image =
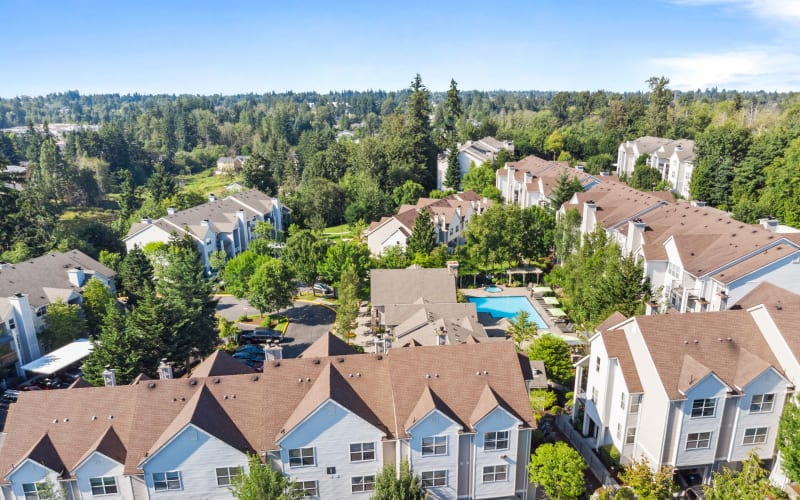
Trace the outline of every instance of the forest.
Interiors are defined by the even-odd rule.
[[[436,197],[448,194],[435,189],[436,160],[464,141],[488,136],[515,141],[515,153],[491,164],[476,165],[463,181],[448,175],[447,190],[468,188],[495,199],[494,170],[504,163],[530,154],[584,164],[592,173],[612,169],[620,142],[645,135],[696,140],[696,165],[691,194],[750,223],[763,216],[776,216],[784,223],[800,227],[800,98],[794,93],[742,92],[713,89],[680,92],[670,89],[668,77],[651,77],[647,92],[461,91],[453,79],[447,92],[430,92],[419,75],[402,91],[345,91],[326,94],[306,93],[223,95],[82,95],[76,91],[41,96],[0,99],[0,128],[27,127],[26,132],[0,132],[0,164],[28,164],[24,190],[9,189],[7,181],[0,190],[0,260],[13,262],[55,249],[79,248],[95,257],[104,252],[121,252],[119,239],[135,219],[165,215],[167,207],[187,208],[205,201],[205,193],[183,187],[194,177],[213,168],[219,156],[248,155],[240,181],[279,198],[293,210],[293,222],[300,228],[316,229],[343,224],[369,223],[422,195]],[[48,130],[47,123],[75,123],[95,126],[57,136]],[[352,141],[336,135],[344,130],[352,131]]]

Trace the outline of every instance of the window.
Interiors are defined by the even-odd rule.
[[[488,432],[484,434],[484,451],[495,450],[501,450],[508,449],[509,446],[508,431],[501,431],[497,432]]]
[[[622,427],[621,423],[619,423],[617,424],[616,435],[617,439],[622,439]]]
[[[118,493],[118,490],[115,477],[111,476],[90,478],[90,486],[92,491],[92,495],[101,495],[114,494]]]
[[[301,448],[297,449],[289,449],[289,464],[291,468],[302,467],[316,466],[314,448]]]
[[[358,443],[350,444],[350,458],[351,462],[358,462],[375,460],[375,450],[374,443],[370,442],[365,443]]]
[[[620,396],[620,408],[624,410],[625,410],[626,406],[626,401],[625,394],[623,391]]]
[[[447,455],[447,436],[435,436],[433,437],[422,437],[422,456],[441,455]]]
[[[14,330],[16,326],[14,318],[10,318],[8,321],[8,326],[10,330]]]
[[[595,363],[596,371],[598,371],[599,373],[601,366],[601,360],[599,356],[596,359]]]
[[[36,316],[39,317],[46,315],[47,311],[47,306],[42,306],[36,310]]]
[[[170,471],[168,472],[153,473],[153,482],[155,491],[178,490],[182,489],[181,482],[181,476],[179,471]]]
[[[357,476],[351,478],[351,489],[352,493],[356,493],[372,491],[375,489],[375,478],[374,474],[369,476]]]
[[[707,417],[713,417],[715,413],[716,399],[711,398],[709,399],[701,399],[693,400],[691,415],[692,418]]]
[[[635,427],[631,427],[627,429],[625,443],[626,445],[635,443],[636,435],[636,429]]]
[[[427,471],[421,473],[421,482],[423,487],[439,487],[447,485],[447,470],[438,470],[436,471]]]
[[[40,497],[40,495],[46,495],[51,492],[51,488],[49,486],[46,482],[39,482],[37,483],[22,483],[23,491],[25,500],[38,500],[41,498],[47,498],[44,496]]]
[[[752,428],[746,429],[744,434],[743,445],[748,445],[761,444],[766,442],[768,431],[768,427],[762,427],[758,428]]]
[[[318,490],[318,485],[317,481],[295,481],[293,491],[301,496],[313,497],[319,495]]]
[[[638,394],[631,396],[630,403],[630,414],[636,414],[639,412],[641,403],[643,398],[643,394]]]
[[[496,465],[492,466],[487,466],[483,467],[483,482],[486,483],[505,481],[507,480],[507,465]]]
[[[774,394],[768,394],[754,395],[751,400],[750,407],[750,413],[766,413],[771,412],[773,408],[774,398]]]
[[[234,478],[242,474],[242,466],[237,466],[233,467],[228,467],[216,468],[217,486],[228,486],[234,483],[233,482]]]
[[[598,396],[598,392],[596,387],[594,387],[593,386],[592,391],[591,401],[596,404],[597,402]]]
[[[703,432],[701,433],[692,433],[688,434],[687,439],[686,450],[700,449],[704,449],[710,447],[711,432]]]

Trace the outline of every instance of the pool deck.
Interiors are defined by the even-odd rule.
[[[554,319],[538,301],[532,298],[530,290],[525,287],[510,287],[500,286],[501,292],[488,292],[483,288],[460,289],[466,298],[473,297],[488,297],[521,296],[527,298],[533,307],[548,326],[546,329],[540,329],[539,333],[552,333],[561,337],[571,343],[580,338],[576,333],[565,333],[554,321]],[[479,320],[486,330],[489,336],[504,336],[508,329],[509,323],[506,318],[493,318],[489,313],[478,313]]]

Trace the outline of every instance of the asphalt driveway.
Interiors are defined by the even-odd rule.
[[[289,318],[289,325],[285,334],[285,340],[282,344],[284,357],[296,357],[312,343],[324,334],[332,330],[336,315],[332,309],[321,305],[301,301],[293,302],[292,306],[279,312]],[[252,315],[259,313],[246,300],[227,295],[218,297],[217,313],[221,315],[230,321],[235,321],[244,314]]]

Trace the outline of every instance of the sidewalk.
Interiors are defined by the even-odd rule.
[[[577,431],[572,426],[568,415],[563,414],[555,417],[556,426],[560,432],[566,439],[581,455],[584,459],[592,473],[602,486],[615,489],[619,487],[619,484],[606,468],[585,438]]]

